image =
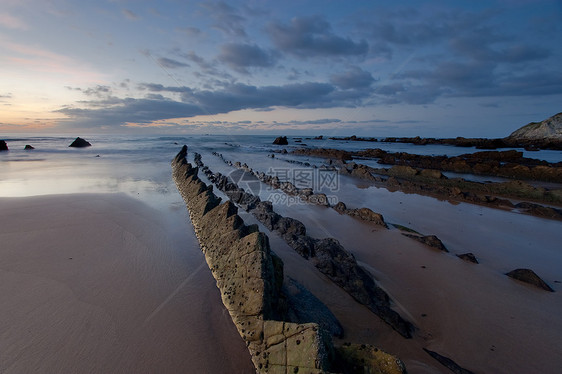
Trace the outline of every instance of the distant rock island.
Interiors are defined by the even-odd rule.
[[[562,141],[562,112],[540,122],[532,122],[520,128],[509,135],[507,139],[518,141],[541,140],[555,140]]]
[[[409,143],[417,145],[440,144],[461,147],[474,147],[478,149],[519,148],[524,148],[529,151],[537,151],[541,149],[562,150],[562,113],[559,113],[541,122],[535,122],[527,124],[506,137],[502,138],[466,138],[462,137],[450,138],[423,138],[418,136],[414,137],[388,137],[380,140],[376,138],[351,136],[352,137],[330,137],[329,140],[348,141],[383,142],[386,143]]]
[[[91,146],[91,143],[90,143],[84,139],[79,137],[77,137],[69,146],[69,147],[73,147],[80,148],[87,147]]]

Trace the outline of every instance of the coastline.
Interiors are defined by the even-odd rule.
[[[245,346],[221,303],[218,290],[200,252],[193,232],[185,221],[181,221],[182,227],[170,227],[169,217],[124,194],[69,194],[0,199],[1,217],[0,234],[2,262],[0,266],[0,291],[3,296],[0,343],[4,347],[0,362],[0,371],[8,373],[33,372],[230,372],[252,373],[253,368]]]

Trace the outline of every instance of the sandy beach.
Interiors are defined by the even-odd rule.
[[[247,350],[220,301],[219,293],[201,254],[184,209],[167,216],[123,194],[71,194],[18,198],[0,198],[1,223],[0,228],[0,292],[2,299],[0,306],[0,373],[177,373],[252,373],[253,369]],[[184,218],[173,224],[174,217]]]

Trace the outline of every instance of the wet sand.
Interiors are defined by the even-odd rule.
[[[0,293],[2,300],[0,306],[0,373],[48,373],[218,373],[222,372],[243,373],[254,372],[247,350],[221,302],[219,292],[205,263],[184,208],[179,206],[174,212],[164,214],[122,194],[72,194],[19,198],[0,198]]]

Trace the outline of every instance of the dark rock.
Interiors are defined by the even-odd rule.
[[[533,271],[529,269],[517,269],[505,274],[514,279],[530,284],[547,291],[554,292],[554,290],[545,282]]]
[[[84,139],[77,137],[69,146],[69,147],[73,147],[80,148],[87,147],[91,146],[91,143],[90,143]]]
[[[9,150],[7,144],[4,140],[0,140],[0,151],[7,151]]]
[[[288,145],[288,141],[286,136],[279,136],[281,137],[277,137],[273,142],[273,144],[280,145]]]
[[[456,363],[451,359],[447,357],[441,355],[433,351],[431,351],[425,348],[423,348],[425,352],[442,364],[444,366],[451,370],[453,372],[457,374],[475,374],[471,371],[463,368]]]
[[[447,248],[446,248],[438,237],[434,235],[421,236],[417,235],[402,233],[402,235],[409,237],[422,243],[445,252],[448,252]]]
[[[465,261],[474,263],[478,264],[479,263],[477,259],[473,253],[464,253],[466,254],[461,254],[456,256]]]
[[[29,145],[25,145],[24,150],[31,150],[35,149],[33,146]]]

